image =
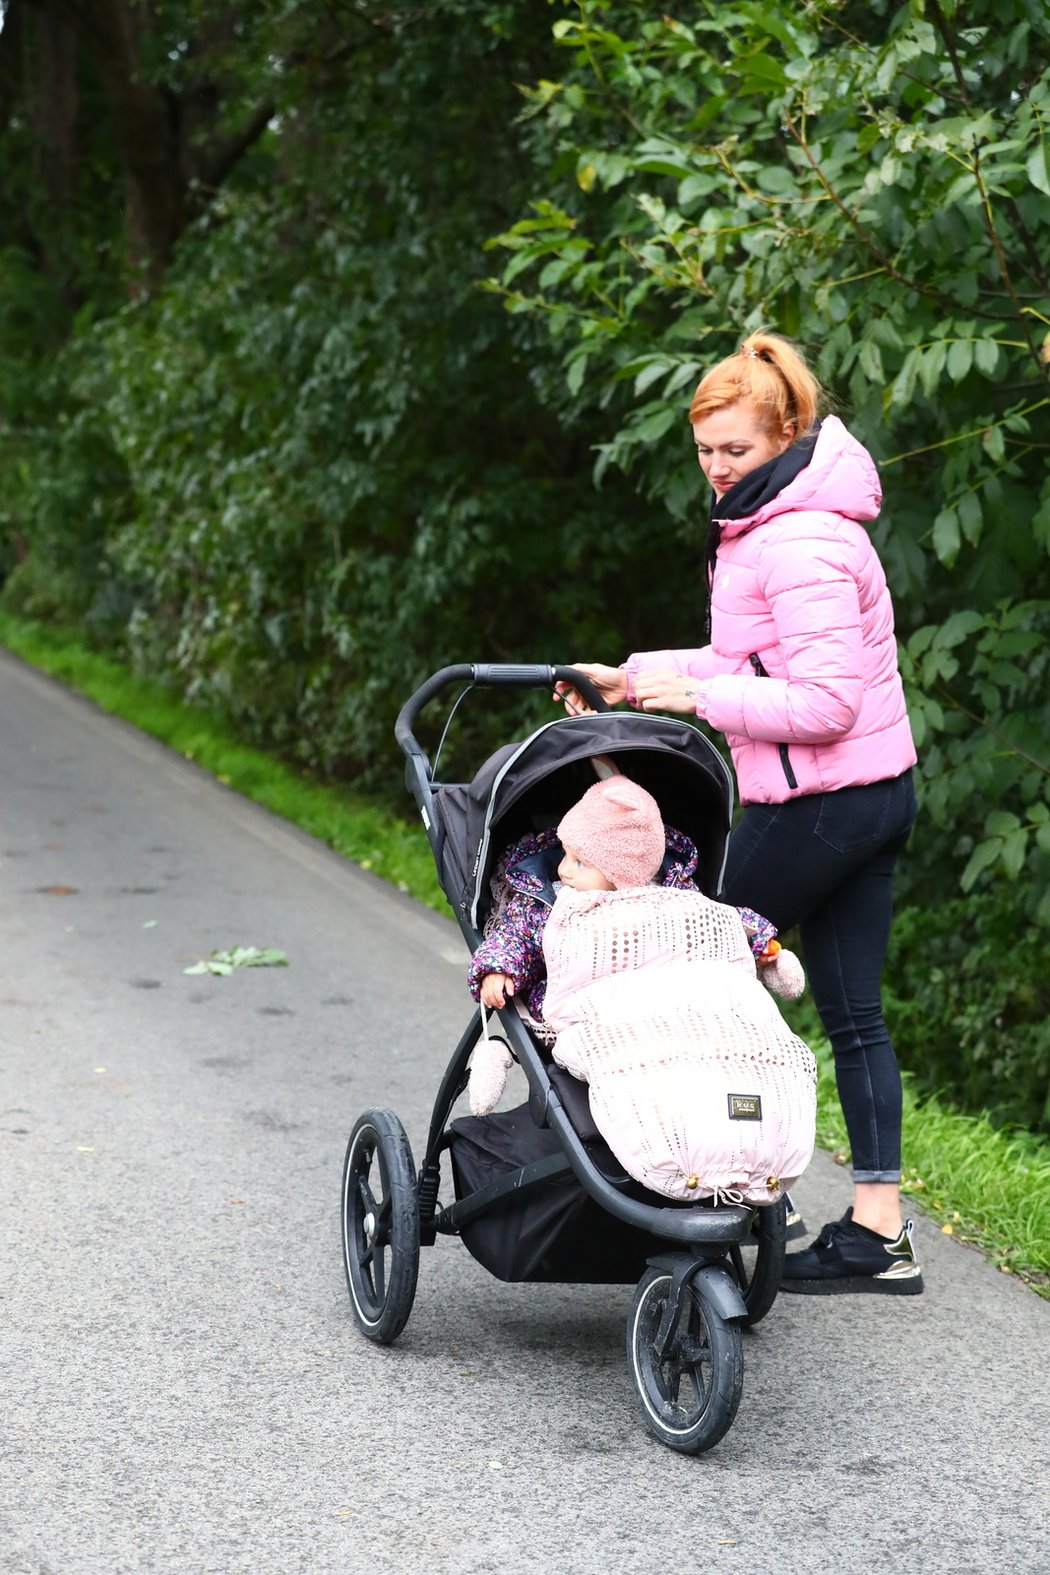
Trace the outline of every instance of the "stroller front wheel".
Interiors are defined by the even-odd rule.
[[[631,1304],[627,1329],[627,1353],[634,1398],[647,1428],[660,1441],[681,1453],[698,1454],[711,1448],[725,1435],[734,1420],[741,1398],[743,1378],[742,1337],[737,1323],[725,1320],[693,1283],[689,1285],[668,1347],[662,1356],[657,1348],[658,1335],[673,1280],[665,1270],[650,1268],[640,1281]]]
[[[363,1334],[378,1344],[392,1343],[402,1331],[411,1312],[417,1281],[420,1242],[418,1198],[410,1144],[399,1118],[387,1109],[375,1109],[365,1112],[356,1123],[349,1139],[344,1163],[342,1197],[342,1234],[344,1265],[353,1314]]]

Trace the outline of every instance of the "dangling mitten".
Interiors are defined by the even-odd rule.
[[[764,985],[775,995],[785,999],[796,999],[804,992],[806,982],[803,967],[798,957],[792,952],[781,947],[779,941],[773,940],[767,944],[763,957],[772,956],[773,961],[759,961],[758,974]]]
[[[498,1102],[504,1090],[508,1071],[513,1059],[509,1050],[502,1042],[486,1037],[480,1041],[473,1051],[470,1067],[468,1089],[471,1115],[479,1116],[488,1114]]]

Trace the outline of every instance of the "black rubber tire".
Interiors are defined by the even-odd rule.
[[[418,1191],[409,1141],[399,1118],[387,1109],[369,1109],[357,1120],[348,1142],[344,1164],[342,1195],[342,1234],[344,1265],[352,1311],[362,1333],[376,1343],[389,1344],[399,1336],[410,1315],[417,1282],[420,1243]]]
[[[690,1285],[668,1360],[661,1364],[656,1361],[655,1341],[672,1278],[665,1270],[650,1268],[640,1281],[633,1298],[627,1324],[627,1356],[634,1398],[646,1427],[658,1440],[680,1453],[700,1454],[718,1443],[731,1426],[739,1406],[743,1381],[742,1336],[737,1322],[724,1320],[694,1283]]]
[[[780,1287],[786,1250],[787,1210],[786,1200],[782,1197],[777,1202],[757,1209],[750,1240],[746,1245],[730,1247],[727,1264],[737,1281],[747,1309],[747,1317],[741,1321],[747,1328],[757,1324],[772,1308]]]

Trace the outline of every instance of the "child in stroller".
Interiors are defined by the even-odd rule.
[[[513,1002],[495,1014],[527,1083],[528,1101],[514,1110],[452,1119],[485,1029],[485,1011],[473,1012],[438,1084],[418,1167],[404,1126],[393,1110],[375,1104],[357,1116],[346,1144],[341,1203],[343,1261],[352,1314],[366,1339],[387,1345],[403,1331],[415,1299],[420,1253],[441,1238],[457,1237],[477,1262],[502,1281],[636,1286],[626,1321],[628,1372],[638,1411],[652,1435],[680,1453],[701,1454],[719,1443],[736,1416],[743,1385],[742,1327],[758,1324],[775,1303],[784,1257],[788,1213],[784,1197],[763,1208],[691,1195],[684,1203],[661,1196],[629,1176],[593,1123],[586,1085],[554,1062]],[[697,892],[714,899],[720,889],[733,804],[733,778],[716,748],[696,728],[676,719],[609,711],[585,675],[565,666],[461,663],[432,674],[405,703],[394,729],[443,888],[471,953],[480,948],[491,908],[490,885],[499,851],[560,822],[594,779],[594,759],[607,757],[654,796],[663,815],[695,845]],[[496,751],[467,780],[443,781],[413,730],[422,709],[453,683],[470,690],[506,687],[550,690],[561,681],[581,690],[594,713],[557,720]],[[455,1197],[443,1196],[442,1172],[450,1164]],[[590,895],[631,898],[629,890]]]
[[[749,910],[735,910],[702,895],[692,879],[697,853],[689,838],[663,824],[656,801],[641,786],[599,761],[603,775],[568,812],[555,830],[517,845],[501,863],[503,891],[467,975],[476,1000],[495,1010],[524,985],[530,1026],[552,1044],[555,1062],[588,1084],[594,1123],[629,1174],[649,1189],[682,1201],[721,1193],[737,1201],[770,1202],[806,1168],[813,1144],[815,1069],[810,1051],[791,1033],[756,981],[756,971],[776,994],[796,996],[804,985],[797,959],[777,947],[774,926]],[[750,1058],[752,1080],[776,1105],[781,1119],[765,1124],[761,1146],[737,1143],[726,1134],[713,1153],[707,1106],[734,1078],[723,1065],[729,1059]],[[480,1115],[495,1107],[512,1058],[501,1041],[485,1038],[474,1052],[470,1077],[471,1110]],[[557,886],[546,878],[557,863]]]

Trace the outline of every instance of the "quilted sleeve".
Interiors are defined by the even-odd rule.
[[[795,534],[775,536],[757,565],[756,586],[769,607],[776,635],[775,647],[758,655],[773,675],[758,678],[745,674],[715,676],[707,686],[704,710],[707,720],[719,730],[769,742],[828,743],[848,734],[861,711],[864,664],[859,588],[850,545],[833,534],[803,536]]]
[[[638,673],[644,670],[672,670],[701,680],[707,678],[716,671],[717,661],[709,644],[705,647],[662,650],[634,653],[622,664],[627,680],[627,696],[629,704],[635,705],[634,683]]]
[[[515,891],[511,896],[498,924],[484,938],[472,957],[468,968],[467,983],[474,1000],[479,1000],[482,979],[489,973],[505,973],[515,980],[517,994],[544,977],[545,967],[542,949],[542,933],[550,911],[546,904],[526,893]]]

